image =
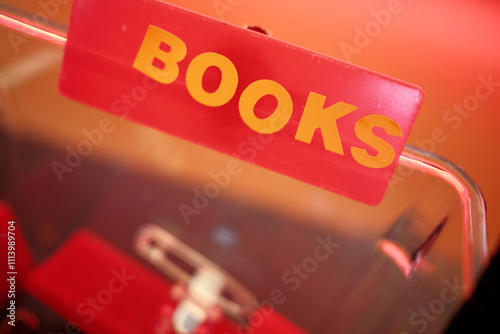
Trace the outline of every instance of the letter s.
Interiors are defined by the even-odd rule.
[[[359,119],[355,126],[355,132],[357,137],[364,143],[375,149],[378,153],[374,156],[370,155],[366,150],[356,147],[351,147],[351,153],[354,159],[363,166],[371,168],[385,168],[393,162],[395,155],[393,147],[387,142],[373,134],[373,128],[378,127],[383,128],[388,135],[399,137],[402,137],[402,131],[399,125],[389,117],[381,115],[369,115]]]

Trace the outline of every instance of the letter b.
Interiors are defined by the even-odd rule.
[[[185,44],[181,39],[174,35],[157,27],[150,25],[148,29],[133,65],[134,68],[147,75],[158,82],[165,84],[173,83],[177,78],[179,74],[179,70],[178,63],[186,57],[187,53],[187,48]],[[160,60],[163,64],[162,68],[152,65],[155,60]],[[162,50],[161,47],[164,44],[171,48],[169,52]]]

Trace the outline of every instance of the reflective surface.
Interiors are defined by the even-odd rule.
[[[152,222],[161,226],[226,270],[255,294],[260,302],[270,299],[271,292],[279,288],[285,299],[276,309],[311,333],[412,333],[422,330],[439,333],[474,286],[477,277],[487,263],[487,246],[484,202],[476,186],[454,166],[432,156],[407,148],[381,206],[370,207],[239,161],[240,172],[222,187],[213,176],[223,174],[230,158],[62,98],[56,89],[63,48],[34,38],[25,45],[29,51],[15,56],[8,52],[0,52],[2,77],[0,81],[1,157],[0,195],[11,203],[24,229],[38,264],[43,261],[77,228],[87,226],[128,254],[134,255],[133,241],[139,227]],[[40,316],[40,333],[64,328],[64,320],[25,294],[17,300]],[[110,119],[113,131],[104,132],[100,126],[103,119]],[[0,26],[0,33],[7,34],[12,30]],[[254,147],[256,154],[264,154],[265,150]]]

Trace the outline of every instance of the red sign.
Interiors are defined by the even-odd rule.
[[[235,157],[371,205],[380,203],[423,100],[423,92],[417,87],[275,39],[260,33],[238,27],[155,0],[84,0],[75,0],[73,8],[60,83],[61,91],[71,98]]]

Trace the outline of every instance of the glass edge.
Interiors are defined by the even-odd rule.
[[[490,258],[488,244],[488,240],[486,210],[486,203],[483,195],[480,189],[473,179],[460,167],[448,160],[436,154],[418,148],[410,145],[406,145],[400,159],[399,163],[405,164],[427,172],[431,169],[441,171],[447,175],[445,179],[458,191],[461,198],[464,211],[464,221],[462,227],[464,241],[463,248],[463,279],[468,287],[465,292],[465,297],[470,297],[477,282],[489,263]],[[415,159],[424,164],[415,164]]]

